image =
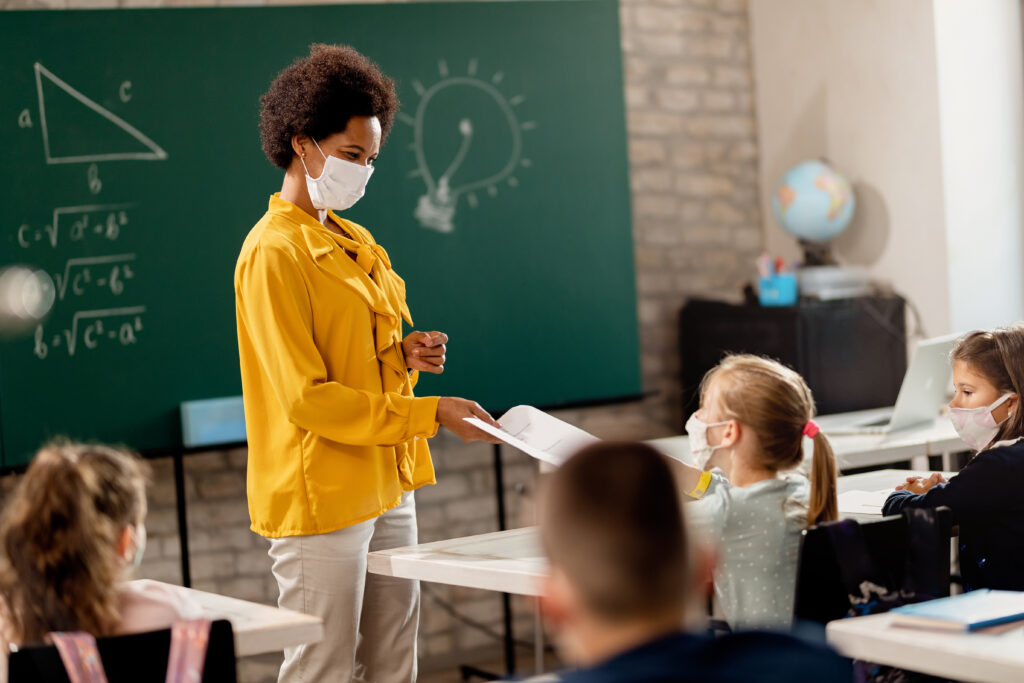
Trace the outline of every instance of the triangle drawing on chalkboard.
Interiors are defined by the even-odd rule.
[[[42,133],[47,164],[80,163],[121,160],[164,160],[169,156],[160,146],[132,125],[85,95],[37,62],[34,66]]]

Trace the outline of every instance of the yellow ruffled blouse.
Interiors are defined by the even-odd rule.
[[[403,281],[392,269],[387,254],[363,227],[330,214],[352,239],[337,235],[298,207],[275,194],[270,197],[268,211],[249,233],[239,255],[234,276],[238,342],[248,444],[247,493],[253,531],[268,537],[325,533],[370,519],[400,504],[402,492],[436,482],[426,439],[435,434],[438,397],[414,397],[417,372],[408,373],[402,348],[402,320],[412,325]]]

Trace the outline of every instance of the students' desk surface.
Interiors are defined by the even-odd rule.
[[[541,595],[541,585],[547,566],[535,526],[368,553],[368,571],[378,574],[523,595],[536,596]],[[853,490],[875,491],[894,487],[910,475],[928,473],[903,470],[884,470],[875,472],[838,477],[838,492]],[[840,508],[840,516],[871,517],[860,512],[852,514]]]
[[[889,613],[831,621],[826,628],[828,642],[846,656],[957,680],[998,683],[1016,683],[1024,679],[1024,625],[1019,625],[999,634],[977,633],[954,633],[892,626]]]
[[[287,647],[319,642],[323,637],[323,624],[320,618],[289,610],[170,584],[161,584],[167,588],[175,591],[198,603],[203,610],[205,617],[212,620],[225,619],[230,620],[234,634],[236,657],[280,651]]]
[[[838,509],[840,517],[868,521],[878,518],[881,514],[885,500],[898,484],[902,484],[908,476],[928,476],[933,473],[929,471],[887,469],[852,475],[837,477]],[[955,472],[940,472],[946,479],[955,476]]]
[[[874,471],[837,477],[837,490],[840,494],[849,491],[869,491],[894,490],[895,486],[904,483],[907,477],[914,476],[926,477],[936,472],[921,470],[884,469]],[[955,471],[939,472],[947,479],[957,474]],[[840,506],[840,515],[845,511]]]
[[[921,468],[927,467],[926,457],[964,450],[968,448],[959,438],[949,419],[939,416],[932,422],[886,434],[828,434],[826,424],[840,416],[822,416],[815,419],[820,422],[831,443],[840,469],[849,469],[905,461],[914,461],[914,467]],[[692,462],[687,436],[683,435],[647,441],[664,454],[684,462]],[[859,411],[855,413],[842,414],[854,416],[860,413],[870,414],[877,411]]]

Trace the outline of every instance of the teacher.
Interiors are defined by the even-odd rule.
[[[325,638],[318,644],[285,649],[280,681],[415,681],[420,589],[417,582],[366,574],[366,552],[417,543],[414,489],[436,482],[427,442],[441,424],[465,440],[494,440],[462,419],[471,416],[496,424],[476,402],[450,397],[415,397],[413,390],[420,372],[441,373],[444,367],[447,336],[439,332],[414,332],[402,338],[402,320],[412,326],[403,281],[393,269],[388,256],[366,229],[333,213],[350,208],[362,196],[399,105],[392,80],[351,47],[316,44],[309,55],[280,72],[261,99],[260,130],[265,156],[286,172],[280,193],[270,196],[268,210],[245,239],[235,270],[237,330],[248,443],[247,491],[252,530],[268,538],[281,606],[323,618]]]

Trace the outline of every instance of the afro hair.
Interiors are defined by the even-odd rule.
[[[344,130],[353,116],[377,117],[381,123],[382,139],[386,139],[399,105],[394,81],[382,73],[377,65],[349,46],[312,44],[309,57],[299,59],[277,75],[267,92],[261,97],[260,128],[263,151],[271,163],[283,169],[287,168],[295,155],[290,141],[296,134],[306,134],[317,141]]]

